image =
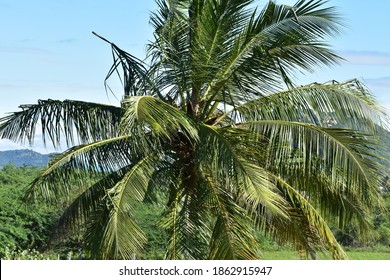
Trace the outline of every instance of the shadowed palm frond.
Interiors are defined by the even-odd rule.
[[[347,183],[347,187],[351,187],[367,200],[373,194],[379,191],[376,187],[378,183],[378,167],[371,157],[369,144],[364,135],[352,130],[340,129],[322,128],[308,124],[296,122],[264,120],[265,121],[248,122],[245,126],[266,136],[270,139],[270,155],[268,165],[277,168],[281,162],[288,161],[292,163],[296,160],[298,161],[298,168],[303,170],[307,173],[314,172],[314,168],[320,168],[328,173],[333,183]],[[315,160],[321,160],[321,165],[313,164]]]
[[[140,253],[142,249],[143,245],[146,241],[144,234],[135,221],[132,203],[134,201],[142,201],[146,192],[149,183],[158,165],[158,154],[152,153],[135,164],[113,188],[108,191],[107,202],[112,205],[110,209],[110,219],[104,231],[101,243],[103,247],[100,254],[103,259],[118,259],[116,258],[130,259],[134,253]]]
[[[247,201],[257,205],[262,203],[272,214],[284,216],[283,207],[283,201],[274,190],[275,190],[273,183],[269,179],[265,171],[260,167],[250,162],[250,159],[242,158],[238,152],[229,141],[229,131],[222,129],[219,130],[214,127],[203,125],[200,129],[200,141],[204,144],[200,147],[199,154],[200,163],[221,186],[225,185],[227,191],[235,193],[238,197],[243,196]],[[230,189],[232,187],[236,187],[238,184],[241,191]]]
[[[277,219],[275,224],[271,219],[271,228],[276,227],[272,234],[272,235],[282,243],[286,242],[286,240],[290,240],[295,246],[300,247],[306,252],[305,255],[306,260],[311,252],[321,251],[323,245],[331,253],[334,259],[346,259],[347,256],[342,248],[338,243],[327,223],[323,217],[327,217],[328,209],[321,213],[313,206],[313,202],[308,200],[306,194],[297,191],[296,187],[279,178],[276,178],[281,192],[285,194],[287,200],[292,206],[290,215],[291,221],[281,223]],[[279,234],[280,230],[277,229],[280,227],[286,229],[281,235]],[[329,208],[329,206],[324,206],[324,208]]]
[[[133,150],[134,146],[131,137],[127,136],[121,136],[88,144],[73,147],[62,154],[54,158],[49,164],[30,185],[26,193],[26,198],[33,198],[39,196],[43,197],[49,201],[55,200],[60,196],[68,197],[71,185],[68,184],[73,180],[75,184],[80,184],[84,185],[84,179],[86,176],[91,178],[114,172],[132,164],[140,158],[138,151]]]
[[[37,128],[41,129],[42,137],[45,144],[49,138],[55,148],[61,146],[61,140],[64,140],[68,146],[74,145],[75,138],[81,143],[86,143],[93,141],[101,140],[117,136],[118,127],[122,114],[122,109],[118,107],[88,102],[67,100],[62,101],[61,100],[39,100],[37,105],[21,105],[22,111],[14,113],[1,119],[0,133],[0,137],[10,139],[14,141],[21,142],[28,141],[31,146],[33,143]]]
[[[120,170],[113,172],[107,176],[102,178],[93,184],[89,185],[85,184],[85,186],[82,190],[81,194],[68,205],[66,209],[63,213],[59,221],[60,228],[66,229],[74,229],[82,224],[87,223],[89,219],[101,206],[100,204],[103,202],[110,188],[112,188],[118,181],[122,180],[123,176],[129,171],[130,166],[126,166],[126,167]]]
[[[96,36],[106,42],[110,44],[112,49],[113,63],[105,79],[105,84],[106,88],[110,89],[108,85],[108,81],[113,74],[117,74],[121,82],[124,89],[124,96],[149,95],[152,87],[151,84],[151,80],[148,76],[148,69],[146,64],[137,58],[130,54],[126,52],[113,43],[94,32],[91,32]],[[118,67],[122,67],[122,71],[120,73]]]

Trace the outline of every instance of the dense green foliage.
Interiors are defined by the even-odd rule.
[[[44,202],[39,202],[29,205],[23,204],[21,197],[23,196],[27,186],[40,171],[40,167],[29,167],[27,166],[19,168],[13,165],[7,165],[0,170],[0,257],[4,257],[6,250],[23,250],[32,249],[41,251],[47,249],[49,242],[49,237],[55,228],[56,220],[59,216],[58,212],[55,208],[47,206]]]
[[[83,229],[77,234],[57,236],[57,226],[60,210],[48,206],[44,203],[38,201],[28,205],[22,203],[21,197],[25,188],[39,172],[41,168],[31,166],[17,167],[13,165],[8,165],[0,170],[0,258],[11,259],[64,259],[69,257],[78,258],[78,250],[83,248],[82,257],[88,258],[90,254],[84,245],[82,234]],[[365,242],[359,238],[357,231],[352,228],[348,228],[343,231],[335,228],[335,233],[338,240],[342,245],[354,249],[353,253],[346,251],[350,259],[371,258],[385,259],[390,256],[390,251],[383,249],[390,246],[390,214],[379,213],[374,217],[375,233],[372,239]],[[145,232],[148,242],[141,254],[137,257],[143,259],[163,259],[167,246],[168,234],[160,227],[156,226],[162,214],[162,206],[155,204],[146,204],[138,203],[135,210],[137,221]],[[289,252],[290,247],[281,247],[266,236],[259,233],[257,238],[264,253],[261,258],[272,259],[299,259],[299,255],[294,252]],[[390,212],[390,184],[386,181],[388,189],[383,192],[389,212]],[[320,258],[329,258],[330,256],[320,256]],[[358,248],[363,248],[360,254]]]

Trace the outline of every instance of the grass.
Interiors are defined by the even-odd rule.
[[[350,260],[390,260],[390,248],[362,248],[358,249],[347,249],[345,250]],[[272,250],[268,251],[263,251],[263,260],[300,260],[299,256],[296,251],[290,250]],[[324,260],[330,260],[332,257],[325,255],[320,255],[319,259]]]
[[[357,260],[390,260],[390,247],[375,247],[373,248],[367,248],[351,249],[347,249],[345,250],[350,259]]]

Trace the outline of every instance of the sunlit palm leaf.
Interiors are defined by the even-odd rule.
[[[386,115],[373,98],[367,89],[358,80],[352,80],[343,83],[331,82],[324,84],[315,83],[268,95],[254,100],[237,107],[239,118],[247,121],[256,120],[285,120],[310,123],[326,127],[337,126],[341,125],[352,129],[367,131],[367,133],[375,133],[381,125],[386,124]]]
[[[182,133],[193,141],[198,139],[198,133],[194,123],[184,112],[160,100],[150,96],[144,96],[142,97],[135,97],[125,100],[126,111],[122,119],[120,127],[122,133],[130,133],[135,125],[141,126],[147,131],[151,130],[154,133],[164,138],[172,139],[177,137],[178,133]]]
[[[256,95],[261,95],[279,87],[280,81],[285,81],[289,79],[287,75],[290,68],[300,67],[310,71],[313,66],[320,64],[330,64],[336,62],[339,58],[325,47],[322,42],[325,36],[337,33],[340,27],[332,9],[317,9],[322,3],[317,1],[308,1],[306,6],[304,1],[299,3],[291,9],[287,9],[284,5],[280,5],[270,2],[260,14],[247,19],[249,25],[244,32],[235,38],[234,44],[223,53],[231,56],[222,60],[227,64],[219,67],[219,71],[205,92],[204,97],[209,102],[215,98],[223,100],[218,94],[227,95],[226,91],[220,91],[226,88],[237,89],[236,91],[228,90],[230,97],[225,100],[236,100],[235,95],[252,97],[249,93]],[[234,85],[235,81],[242,85]]]

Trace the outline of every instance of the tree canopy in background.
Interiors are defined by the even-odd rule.
[[[7,251],[24,250],[28,249],[43,250],[48,248],[49,239],[51,234],[55,229],[55,225],[60,213],[54,207],[50,207],[42,203],[38,203],[33,205],[27,206],[19,199],[23,196],[26,186],[38,175],[41,168],[29,166],[19,167],[12,165],[5,165],[0,171],[0,259],[6,256]]]
[[[78,189],[77,196],[69,202],[61,218],[61,225],[66,228],[86,227],[84,239],[93,258],[112,259],[127,259],[141,253],[148,239],[137,221],[135,206],[141,202],[153,202],[164,206],[158,225],[167,232],[166,259],[257,259],[262,255],[257,233],[267,234],[280,243],[292,244],[304,258],[315,258],[318,251],[329,251],[335,259],[347,258],[328,225],[335,224],[341,228],[354,223],[360,235],[368,237],[373,226],[369,216],[385,208],[380,188],[385,171],[376,159],[376,137],[378,130],[386,125],[385,116],[365,86],[358,80],[296,86],[293,79],[295,71],[312,72],[320,67],[334,65],[341,59],[325,44],[328,38],[337,35],[342,27],[340,17],[335,8],[326,6],[326,1],[318,0],[298,1],[293,7],[268,1],[262,9],[255,9],[256,0],[198,0],[168,1],[158,0],[158,9],[151,16],[155,39],[148,45],[147,61],[140,60],[95,33],[111,45],[114,61],[107,78],[118,72],[124,85],[124,96],[119,107],[73,100],[39,100],[37,104],[21,106],[22,110],[0,119],[0,137],[18,141],[28,140],[32,144],[38,124],[45,139],[57,147],[64,138],[70,148],[52,160],[30,185],[26,198],[43,198],[54,203],[60,197],[74,197],[74,187]]]

